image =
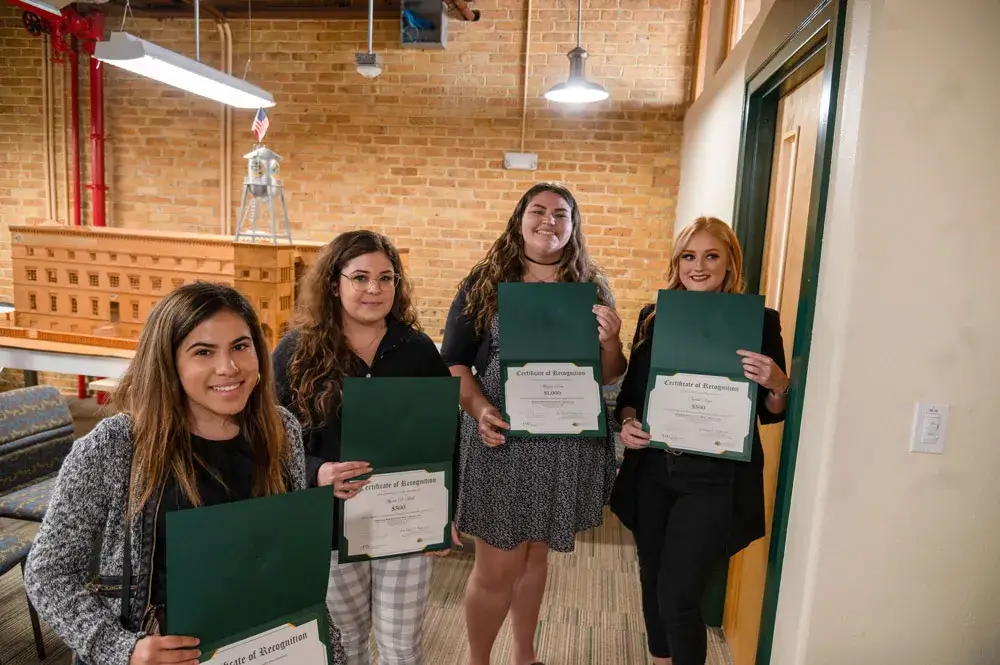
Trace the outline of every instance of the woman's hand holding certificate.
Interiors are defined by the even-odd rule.
[[[197,647],[199,643],[198,638],[174,636],[161,636],[151,635],[138,640],[129,661],[129,665],[198,665],[201,652]]]
[[[356,496],[361,489],[368,484],[369,480],[352,481],[351,478],[371,473],[372,469],[368,462],[327,462],[321,465],[318,473],[317,484],[321,486],[333,485],[335,498],[348,499]]]

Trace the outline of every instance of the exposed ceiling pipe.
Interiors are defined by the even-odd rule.
[[[522,107],[521,126],[520,149],[521,154],[525,152],[526,125],[528,92],[529,69],[530,53],[532,18],[532,0],[527,0],[524,57],[524,66],[522,88]]]
[[[52,71],[50,59],[50,43],[48,37],[43,34],[42,91],[43,141],[44,160],[43,165],[45,184],[46,209],[45,214],[46,222],[54,220],[56,213],[54,185],[55,180],[53,156],[54,148],[51,134],[52,124],[52,94],[51,85]]]
[[[474,10],[470,9],[466,0],[448,0],[448,4],[461,16],[464,21],[476,22],[480,20],[481,14],[479,10]]]

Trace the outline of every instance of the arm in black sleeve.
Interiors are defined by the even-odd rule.
[[[776,365],[787,374],[785,355],[781,330],[780,316],[778,312],[772,309],[765,309],[764,324],[761,353],[773,359]],[[777,414],[770,411],[765,404],[769,392],[766,388],[758,387],[757,414],[762,424],[769,424],[781,422],[785,419],[785,410]]]
[[[278,402],[292,413],[302,422],[299,411],[293,403],[290,379],[290,365],[297,343],[298,335],[295,331],[285,335],[279,342],[272,355],[273,369]],[[319,468],[326,460],[311,454],[320,446],[322,439],[322,433],[321,428],[303,428],[302,435],[305,454],[306,476],[309,487],[316,487]]]
[[[622,382],[615,409],[615,416],[620,423],[622,409],[630,407],[636,410],[637,418],[642,419],[645,398],[645,394],[650,368],[652,341],[652,324],[645,340],[639,341],[646,321],[654,309],[654,305],[648,305],[641,310],[633,338],[632,347],[627,370]]]
[[[467,293],[463,284],[451,305],[447,316],[441,352],[440,354],[447,368],[458,365],[472,368],[475,364],[480,339],[476,333],[475,322],[465,311],[467,303]]]

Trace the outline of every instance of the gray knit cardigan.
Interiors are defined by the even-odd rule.
[[[90,433],[76,441],[61,468],[49,506],[28,560],[25,577],[28,594],[41,617],[48,622],[56,634],[88,665],[128,665],[135,643],[145,634],[123,628],[120,618],[120,577],[122,573],[127,486],[130,468],[132,447],[131,420],[127,415],[121,414],[101,420]],[[300,425],[288,411],[278,407],[291,445],[289,468],[296,490],[306,488],[304,456]],[[130,540],[133,578],[148,578],[150,554],[143,540],[143,517],[139,515],[132,520]],[[343,660],[339,633],[331,622],[331,641],[335,664]],[[144,608],[133,602],[132,623],[138,627]],[[117,587],[101,583],[118,580]]]

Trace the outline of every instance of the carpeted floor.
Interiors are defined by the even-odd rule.
[[[648,662],[644,641],[636,559],[631,534],[608,512],[603,526],[580,535],[574,554],[550,554],[550,572],[538,632],[538,657],[548,665],[641,665]],[[435,562],[429,611],[425,619],[424,660],[425,665],[462,665],[466,662],[465,627],[461,597],[473,563],[472,554],[456,554]],[[0,665],[33,665],[37,662],[19,567],[0,578]],[[43,622],[47,658],[45,665],[69,665],[72,656]],[[720,631],[709,632],[709,665],[732,665]],[[69,400],[80,433],[87,431],[94,421],[92,401]],[[504,665],[510,663],[510,625],[505,623],[494,650],[493,664]],[[29,536],[36,527],[26,523],[0,519],[0,532],[19,532]]]

